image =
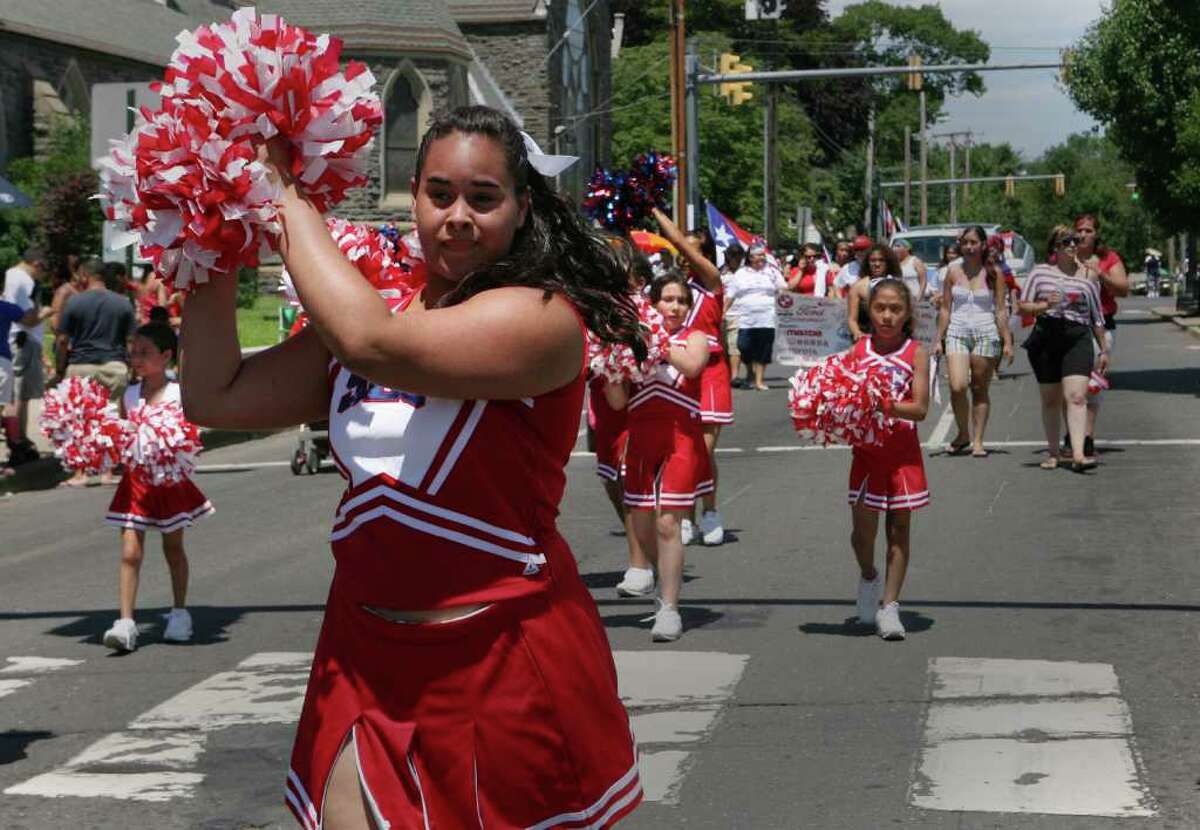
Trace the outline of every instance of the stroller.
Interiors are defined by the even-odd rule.
[[[328,435],[328,421],[319,421],[305,424],[301,429],[298,438],[298,445],[290,461],[290,469],[294,475],[300,475],[305,472],[311,475],[318,473],[322,461],[329,457],[331,453]]]

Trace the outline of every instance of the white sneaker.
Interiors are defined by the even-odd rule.
[[[655,590],[654,570],[630,567],[624,573],[623,579],[616,587],[617,595],[623,597],[645,597],[653,595]]]
[[[857,613],[860,624],[867,625],[875,625],[877,616],[882,588],[882,577],[878,572],[875,579],[870,581],[860,578],[859,582],[857,600]]]
[[[681,616],[677,608],[658,599],[658,608],[654,616],[654,623],[651,633],[653,642],[669,642],[678,640],[682,633],[682,623]]]
[[[703,544],[711,546],[721,545],[724,540],[724,531],[720,515],[716,510],[703,511],[699,524]]]
[[[174,608],[164,616],[166,623],[162,637],[163,641],[178,642],[189,642],[193,636],[193,625],[189,611],[182,608]]]
[[[898,602],[891,602],[881,608],[878,612],[876,618],[876,625],[879,636],[886,640],[904,640],[907,634],[900,619]]]
[[[690,519],[683,519],[681,522],[681,534],[682,544],[686,546],[692,544],[695,539],[695,527]]]
[[[133,619],[127,618],[119,618],[104,634],[102,639],[104,646],[117,651],[131,652],[137,648],[137,626]]]

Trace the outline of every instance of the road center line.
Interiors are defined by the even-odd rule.
[[[926,447],[940,447],[946,439],[950,431],[954,424],[954,416],[951,404],[948,401],[938,421],[930,435],[926,443]]]

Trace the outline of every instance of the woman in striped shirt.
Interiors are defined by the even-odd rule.
[[[1078,473],[1096,465],[1084,455],[1088,379],[1097,361],[1100,373],[1106,372],[1109,360],[1098,283],[1076,256],[1077,239],[1072,228],[1058,225],[1052,232],[1047,255],[1055,263],[1038,265],[1027,279],[1019,305],[1021,313],[1037,316],[1035,328],[1024,344],[1039,385],[1042,417],[1049,453],[1041,465],[1044,470],[1057,467],[1060,415],[1065,399],[1068,430],[1072,451],[1072,469]],[[1093,351],[1093,339],[1098,346],[1098,358]]]

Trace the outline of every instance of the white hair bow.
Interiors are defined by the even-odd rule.
[[[521,134],[530,164],[541,175],[547,177],[555,177],[579,160],[579,156],[544,154],[532,136],[522,130]]]

